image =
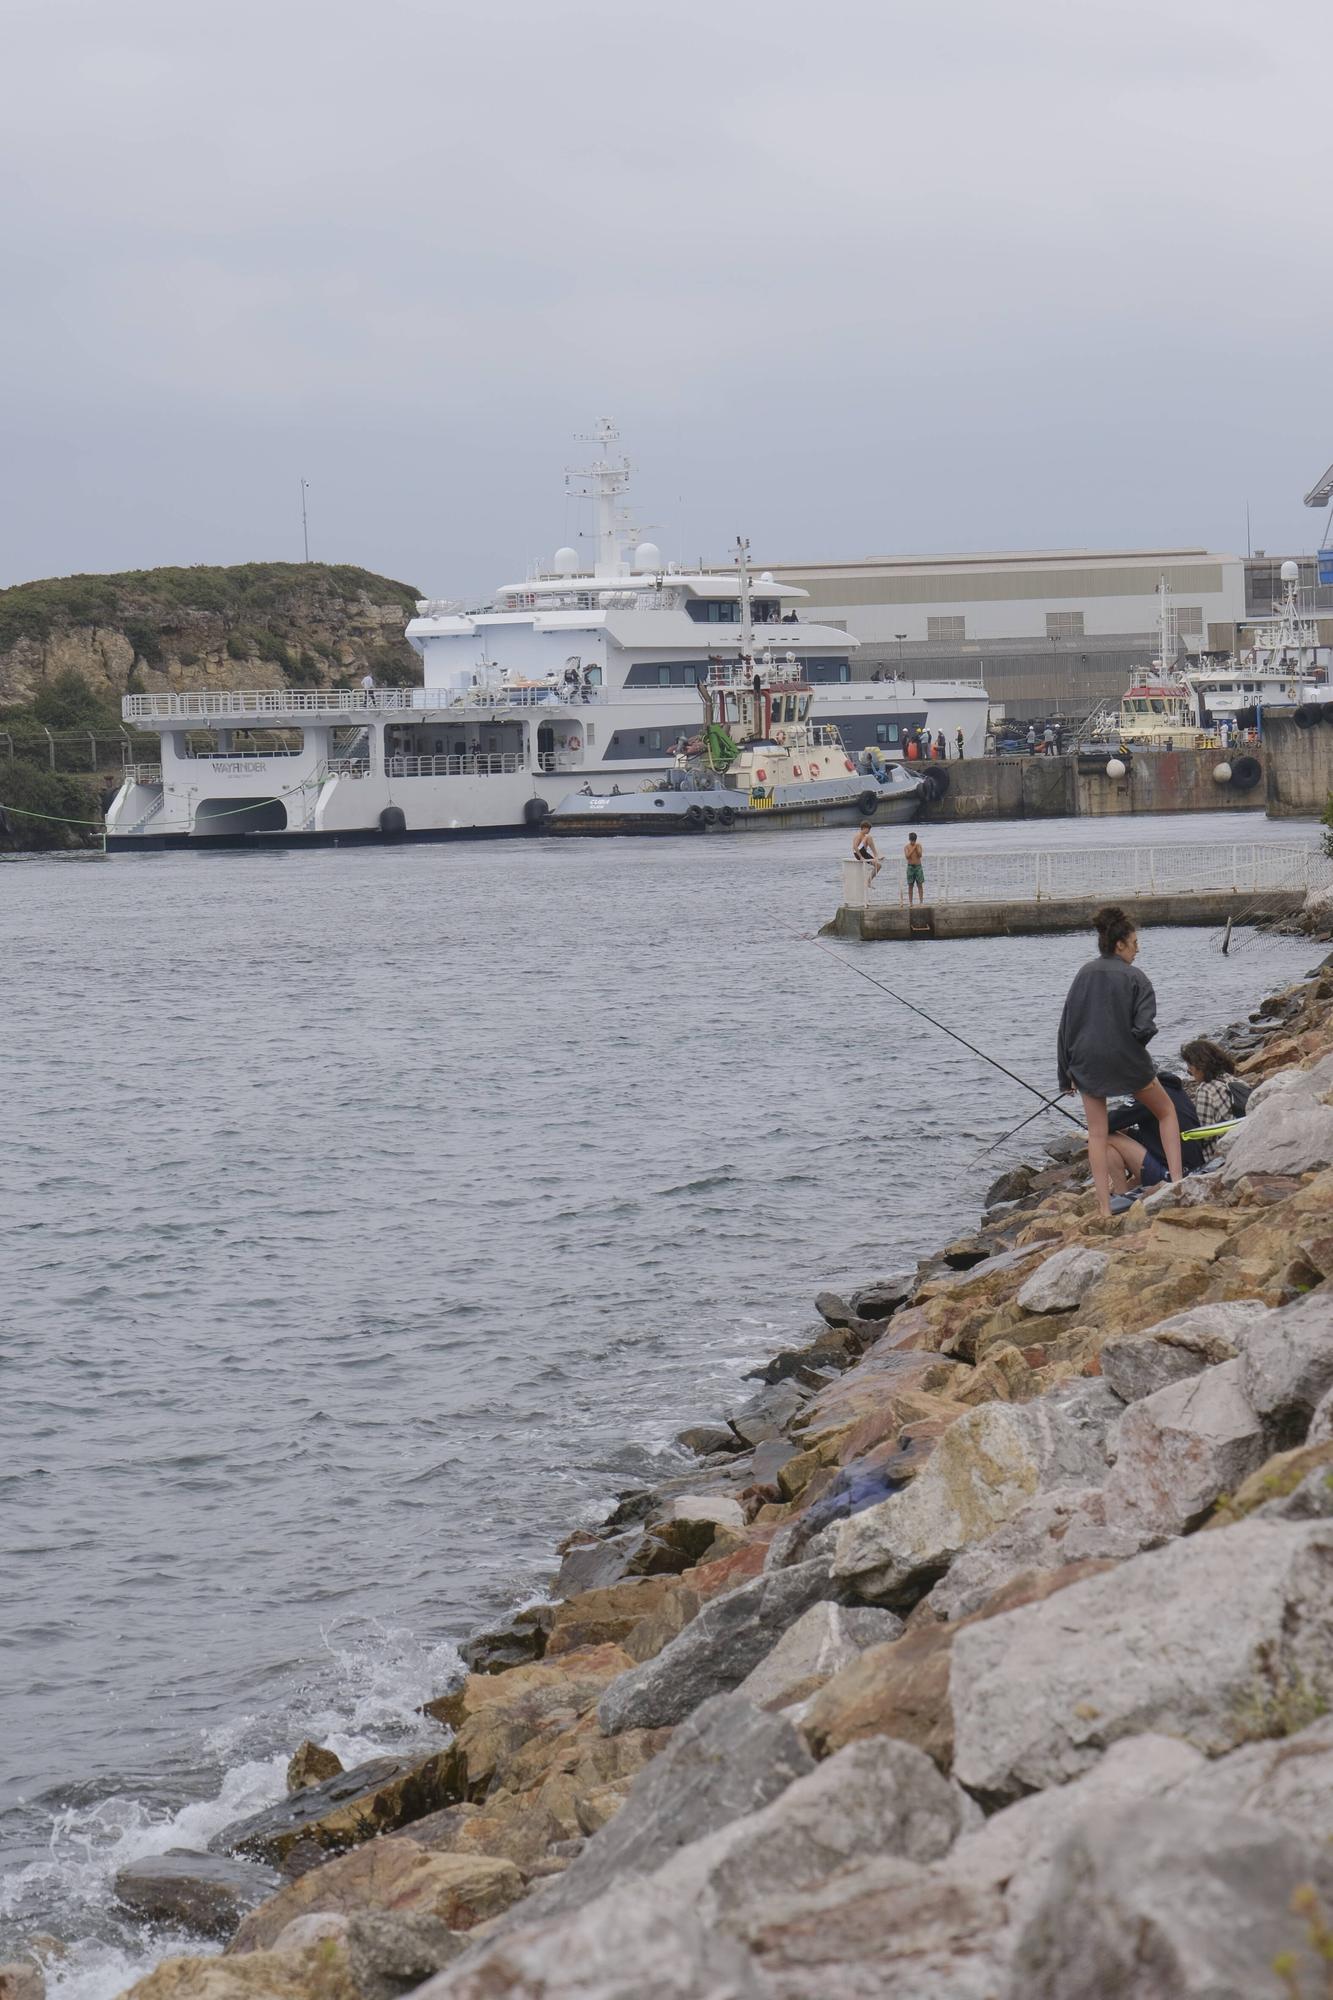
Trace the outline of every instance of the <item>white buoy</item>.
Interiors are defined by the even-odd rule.
[[[1111,758],[1106,765],[1106,775],[1112,779],[1117,780],[1126,776],[1127,766],[1120,758]]]
[[[1232,767],[1229,762],[1222,761],[1214,766],[1212,774],[1215,781],[1219,784],[1225,784],[1229,782],[1232,776]]]

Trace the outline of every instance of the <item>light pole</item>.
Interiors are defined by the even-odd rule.
[[[309,482],[302,476],[300,483],[301,491],[301,504],[303,535],[304,561],[308,564],[310,560],[309,552],[307,507],[306,496]]]

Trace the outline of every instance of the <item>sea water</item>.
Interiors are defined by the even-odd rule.
[[[36,1931],[72,1944],[51,1975],[62,2000],[108,2000],[179,1939],[144,1931],[113,1905],[110,1878],[127,1859],[206,1839],[282,1792],[285,1757],[308,1734],[352,1760],[431,1739],[417,1706],[458,1672],[457,1641],[548,1584],[557,1539],[602,1514],[615,1491],[680,1469],[672,1434],[749,1393],[743,1372],[810,1329],[814,1290],[899,1269],[975,1221],[988,1179],[1065,1127],[1053,1112],[999,1148],[1035,1100],[809,941],[837,903],[847,831],[634,842],[518,841],[411,848],[133,857],[78,868],[44,860],[0,867],[7,1066],[0,1186],[5,1221],[0,1402],[0,1958]],[[1055,1019],[1089,937],[834,947],[1042,1088],[1053,1087]],[[1158,986],[1162,1053],[1233,1018],[1318,956],[1307,943],[1179,930],[1145,932],[1141,961]],[[1252,818],[928,828],[926,856],[1067,843],[1294,837]],[[892,870],[902,835],[880,831]]]

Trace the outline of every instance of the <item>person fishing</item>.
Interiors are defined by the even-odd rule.
[[[867,866],[868,872],[866,878],[867,888],[882,868],[882,860],[872,834],[869,821],[862,821],[854,838],[852,851],[853,857]]]
[[[1078,971],[1066,997],[1057,1034],[1057,1071],[1061,1092],[1081,1095],[1088,1133],[1088,1155],[1100,1213],[1112,1215],[1107,1098],[1130,1095],[1157,1120],[1171,1180],[1183,1178],[1179,1121],[1170,1097],[1158,1079],[1146,1046],[1157,1034],[1155,993],[1148,975],[1134,964],[1138,953],[1137,927],[1119,906],[1103,906],[1094,917],[1099,953]]]
[[[1108,1114],[1108,1158],[1112,1213],[1122,1212],[1130,1206],[1134,1195],[1166,1182],[1170,1178],[1160,1123],[1139,1103],[1133,1102],[1112,1108]],[[1156,1079],[1171,1101],[1182,1134],[1195,1123],[1195,1104],[1178,1077],[1167,1071],[1158,1069]],[[1181,1138],[1181,1155],[1184,1174],[1192,1174],[1205,1164],[1205,1146],[1201,1141]]]

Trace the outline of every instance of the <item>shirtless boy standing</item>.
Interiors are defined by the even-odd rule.
[[[909,907],[912,901],[913,889],[917,891],[920,902],[924,906],[924,885],[923,850],[913,830],[903,851],[906,864],[906,873]]]

